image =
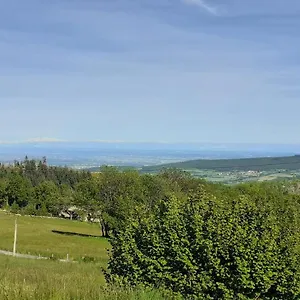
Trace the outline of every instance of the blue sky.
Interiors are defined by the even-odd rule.
[[[0,0],[0,141],[11,141],[44,138],[68,140],[100,140],[190,142],[215,142],[300,143],[300,85],[300,0],[50,0]]]

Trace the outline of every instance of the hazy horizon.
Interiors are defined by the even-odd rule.
[[[300,145],[300,142],[294,143],[262,142],[222,142],[214,141],[216,142],[196,141],[174,141],[144,140],[139,140],[135,141],[129,140],[97,140],[99,139],[83,140],[59,139],[53,138],[28,138],[30,139],[18,140],[0,140],[0,145],[28,144],[35,144],[33,143],[42,144],[77,143],[87,143],[110,144],[145,144],[178,145],[182,144],[191,145],[230,145],[228,146],[243,145],[247,146],[250,145],[271,145],[269,146],[276,145],[281,146],[290,145]]]
[[[263,157],[290,156],[300,154],[300,145],[252,144],[188,143],[151,143],[101,142],[52,142],[48,141],[40,142],[31,140],[30,142],[8,143],[0,145],[0,162],[12,162],[15,160],[23,160],[27,155],[29,158],[40,159],[46,155],[48,162],[52,165],[65,165],[76,168],[83,168],[96,167],[102,165],[111,165],[122,166],[127,165],[137,167],[148,165],[153,165],[197,159],[225,159]]]

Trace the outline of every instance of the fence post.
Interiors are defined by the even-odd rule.
[[[17,217],[16,215],[15,221],[15,225],[14,238],[13,253],[14,257],[16,255],[16,251],[17,239]]]

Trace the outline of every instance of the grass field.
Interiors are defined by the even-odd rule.
[[[92,235],[100,235],[98,224],[90,224],[82,222],[59,219],[40,218],[25,216],[18,216],[18,237],[17,252],[25,254],[38,254],[49,257],[53,254],[58,258],[66,258],[66,254],[78,262],[74,263],[69,263],[52,260],[37,260],[0,256],[0,299],[13,300],[19,299],[24,300],[75,300],[79,299],[94,300],[122,299],[126,300],[167,299],[162,297],[155,291],[145,291],[141,289],[132,290],[106,286],[104,276],[102,272],[102,267],[106,267],[108,258],[107,250],[110,246],[108,241],[101,237],[91,237],[63,235],[51,232],[53,230]],[[0,250],[12,250],[13,244],[14,226],[15,216],[0,210]],[[96,262],[84,262],[80,260],[84,256],[94,257]]]
[[[104,281],[104,277],[101,273],[100,265],[88,263],[65,263],[48,260],[32,260],[12,258],[13,257],[0,256],[0,299],[68,299],[69,296],[77,297],[79,299],[98,299],[103,292]]]
[[[19,259],[11,257],[0,256],[0,299],[3,300],[94,300],[108,300],[112,299],[123,300],[158,300],[167,299],[159,294],[155,291],[145,291],[141,289],[132,290],[106,286],[103,274],[101,272],[101,266],[96,263],[65,263],[48,260],[35,260]]]
[[[83,222],[58,219],[42,218],[26,216],[18,216],[18,228],[17,253],[39,255],[49,257],[53,255],[57,258],[66,258],[68,253],[71,260],[79,260],[84,256],[93,257],[104,265],[108,260],[107,250],[109,247],[109,242],[100,236],[99,224],[91,224]],[[1,211],[0,214],[0,249],[12,251],[13,246],[14,228],[15,216]],[[72,235],[68,235],[53,233],[52,230],[75,233],[99,236],[100,237],[88,237]]]

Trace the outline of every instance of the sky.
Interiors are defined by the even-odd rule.
[[[33,139],[47,141],[57,140],[90,141],[94,140],[135,142],[144,141],[177,142],[244,143],[300,143],[300,84],[300,0],[50,0],[0,0],[0,141],[20,141]]]

